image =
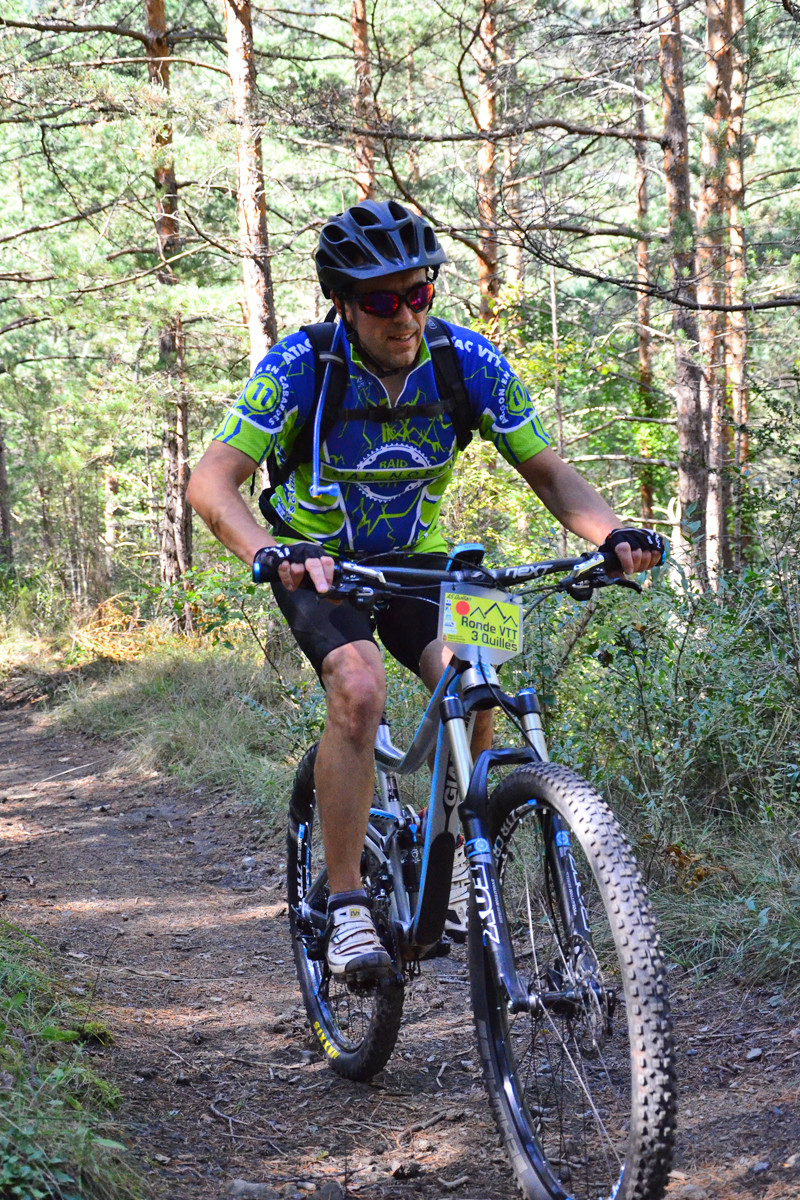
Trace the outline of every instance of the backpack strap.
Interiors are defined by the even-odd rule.
[[[293,445],[283,462],[279,463],[274,452],[267,458],[270,486],[259,496],[259,507],[266,520],[273,526],[281,519],[272,504],[272,497],[276,489],[284,484],[300,464],[312,461],[314,416],[319,401],[325,370],[330,362],[331,371],[320,428],[320,446],[336,423],[347,386],[348,368],[345,356],[331,352],[335,328],[333,320],[301,326],[301,331],[307,335],[311,343],[314,357],[315,379],[314,406],[298,432]]]
[[[467,392],[462,370],[449,328],[441,319],[429,317],[425,329],[425,335],[431,355],[437,391],[451,420],[455,430],[457,447],[461,452],[471,442],[474,423],[472,408]]]
[[[452,422],[459,452],[471,442],[474,423],[472,409],[449,327],[440,319],[429,317],[425,327],[425,335],[430,352],[439,402],[427,405],[404,405],[389,409],[379,406],[357,409],[342,408],[348,380],[348,367],[344,356],[332,352],[334,325],[332,320],[300,327],[312,344],[315,366],[315,402],[313,411],[305,420],[286,459],[280,465],[274,452],[267,460],[270,484],[259,496],[259,509],[272,526],[281,519],[270,502],[275,490],[286,482],[299,465],[312,461],[314,415],[320,396],[325,369],[330,362],[332,370],[321,419],[320,440],[321,446],[338,421],[365,420],[388,424],[416,417],[434,417],[446,413]]]

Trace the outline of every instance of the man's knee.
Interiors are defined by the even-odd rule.
[[[336,725],[343,735],[354,740],[366,737],[372,741],[385,706],[386,694],[385,673],[380,653],[374,643],[358,642],[339,647],[324,659],[322,676],[327,698],[328,721]]]

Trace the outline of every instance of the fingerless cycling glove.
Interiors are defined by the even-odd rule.
[[[288,545],[279,545],[264,547],[255,554],[252,567],[252,578],[255,583],[276,582],[279,577],[278,572],[280,564],[285,561],[304,564],[311,559],[320,559],[327,554],[318,544],[301,542]]]

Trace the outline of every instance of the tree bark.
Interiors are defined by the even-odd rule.
[[[560,457],[564,457],[565,445],[563,411],[561,387],[560,352],[555,266],[550,264],[550,293],[551,327],[553,355],[553,386],[556,423],[557,448]],[[567,532],[566,527],[562,527],[561,534],[561,550],[562,556],[566,556],[567,548]]]
[[[522,227],[523,205],[522,187],[517,177],[517,169],[522,143],[522,139],[507,137],[503,144],[503,176],[501,185],[503,222],[508,232],[505,265],[505,282],[519,294],[524,284],[525,270]],[[517,55],[516,32],[506,34],[502,41],[503,73],[507,89],[517,84]]]
[[[740,304],[746,300],[747,285],[745,233],[743,223],[744,201],[744,118],[746,83],[744,47],[744,0],[731,0],[731,73],[730,116],[727,134],[726,195],[728,206],[729,239],[726,269],[729,303]],[[733,566],[741,571],[749,541],[742,518],[743,478],[749,455],[747,426],[748,418],[748,393],[746,367],[748,335],[747,314],[743,311],[727,313],[726,372],[734,432],[734,539]]]
[[[639,286],[637,303],[638,387],[639,405],[642,415],[651,417],[656,415],[653,390],[652,339],[650,322],[649,287],[649,249],[646,237],[638,239],[636,247],[637,282]],[[635,141],[637,218],[640,229],[645,230],[648,212],[647,167],[647,145],[643,137]],[[640,36],[634,73],[634,105],[636,130],[644,135],[646,131],[644,84],[644,38]],[[643,524],[650,527],[653,520],[654,469],[646,465],[640,472],[640,507]],[[641,0],[634,0],[634,18],[641,27]],[[640,448],[644,458],[651,455],[649,440],[646,436]]]
[[[493,140],[486,138],[480,144],[478,152],[478,178],[477,189],[480,255],[478,261],[478,272],[481,317],[488,318],[492,315],[495,301],[499,292],[497,223],[497,187],[496,148]],[[478,69],[478,125],[481,132],[492,133],[496,122],[497,82],[497,42],[494,10],[495,0],[484,0],[476,54]]]
[[[353,103],[355,121],[358,129],[368,129],[372,123],[373,103],[371,80],[371,65],[365,0],[352,0],[351,18],[356,81]],[[375,192],[374,148],[373,138],[357,131],[355,139],[355,173],[357,202],[374,198]]]
[[[162,525],[160,564],[162,581],[172,585],[192,566],[192,511],[185,498],[189,479],[188,415],[189,405],[185,376],[185,333],[180,316],[176,316],[160,341],[164,358],[174,358],[175,367],[170,371],[177,394],[175,404],[165,408],[163,428],[162,453],[164,464],[164,518]]]
[[[168,363],[174,353],[178,360],[178,398],[175,406],[165,409],[162,434],[162,456],[164,463],[164,500],[161,518],[160,571],[162,580],[167,583],[175,583],[191,565],[191,511],[186,504],[185,495],[188,478],[188,441],[187,408],[183,375],[183,329],[180,316],[176,316],[160,335],[160,346],[163,357]],[[177,188],[171,149],[172,137],[171,125],[165,123],[155,134],[155,150],[156,225],[162,259],[175,251],[178,243]],[[164,0],[145,0],[147,23],[148,68],[151,82],[169,91],[169,47]],[[106,540],[105,553],[106,573],[109,578],[113,570],[114,533],[109,543],[109,503],[113,508],[114,498],[106,494]],[[176,277],[171,266],[166,264],[156,277],[163,283],[176,283]]]
[[[156,229],[158,250],[162,260],[169,259],[178,249],[179,233],[177,188],[172,149],[172,129],[170,121],[164,121],[154,133],[154,179],[156,198]],[[166,25],[165,0],[145,0],[148,71],[151,83],[169,93],[169,48]],[[175,282],[172,266],[166,261],[158,275],[160,282]]]
[[[6,444],[2,427],[0,427],[0,568],[11,569],[13,564],[13,545],[11,519],[10,496],[8,481]]]
[[[697,205],[697,299],[700,304],[713,305],[723,302],[725,290],[724,190],[731,76],[730,53],[730,0],[707,0],[706,19],[706,99],[701,149],[702,176]],[[725,493],[727,446],[727,425],[724,368],[724,314],[713,311],[700,311],[698,319],[699,351],[701,368],[700,396],[708,447],[708,489],[706,513],[706,562],[710,584],[716,589],[722,572],[728,538]]]
[[[116,552],[118,531],[118,516],[119,508],[118,504],[119,480],[112,466],[108,464],[104,470],[104,487],[103,536],[101,549],[105,578],[108,583],[112,580],[114,573],[114,557]]]
[[[660,27],[660,61],[664,126],[664,168],[671,250],[671,266],[677,303],[673,307],[673,329],[675,337],[675,388],[679,449],[679,501],[681,533],[676,551],[679,557],[696,576],[702,588],[707,586],[705,562],[705,516],[707,492],[706,450],[700,398],[700,374],[697,362],[698,334],[695,313],[680,304],[681,300],[696,304],[695,237],[688,159],[688,133],[685,102],[682,45],[679,10],[674,0],[659,0],[659,16],[666,19]]]
[[[239,126],[239,144],[237,152],[237,198],[239,233],[243,265],[244,313],[250,339],[251,373],[277,339],[262,162],[261,134],[257,119],[257,95],[251,9],[250,0],[224,0],[228,68],[231,82],[234,121]]]

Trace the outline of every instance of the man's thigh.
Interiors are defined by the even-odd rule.
[[[392,597],[386,610],[377,613],[377,629],[381,642],[392,656],[415,674],[422,677],[421,660],[427,647],[437,639],[440,588],[438,584],[431,587],[416,589],[412,592]],[[439,554],[418,554],[414,555],[397,555],[394,565],[443,570],[447,562],[447,556]]]
[[[303,588],[290,592],[277,581],[271,585],[277,602],[299,646],[311,663],[321,681],[323,677],[322,668],[323,661],[333,651],[342,646],[361,641],[375,642],[370,616],[364,611],[355,609],[347,602],[334,603],[315,591]]]
[[[332,603],[313,591],[302,588],[290,593],[279,583],[273,583],[272,588],[278,604],[298,644],[322,680],[322,663],[327,655],[340,646],[359,641],[375,642],[373,630],[375,624],[382,643],[390,655],[415,674],[421,676],[420,661],[426,648],[437,639],[439,595],[439,585],[392,597],[386,609],[378,612],[375,621],[364,610],[356,610],[348,602]],[[447,555],[391,553],[378,558],[374,565],[398,565],[443,570],[447,562]]]

